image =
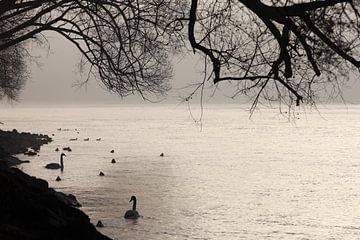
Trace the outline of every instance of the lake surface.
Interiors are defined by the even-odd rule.
[[[227,105],[206,106],[201,126],[192,119],[186,106],[166,105],[106,105],[83,107],[31,107],[1,108],[2,129],[14,129],[37,133],[54,134],[52,143],[41,148],[40,156],[30,157],[20,155],[22,159],[31,159],[31,164],[23,164],[20,168],[30,174],[48,180],[51,187],[64,192],[74,194],[83,205],[82,210],[89,215],[93,224],[101,219],[105,226],[100,231],[115,239],[295,239],[360,239],[360,106],[328,106],[320,109],[321,115],[315,111],[301,110],[290,121],[276,109],[263,109],[250,119],[245,106]],[[60,153],[54,151],[57,147],[61,148],[71,146],[73,152],[66,153],[64,173],[42,167],[49,162],[58,162]],[[131,208],[130,195],[136,195],[138,199],[138,210],[143,217],[135,221],[123,219],[124,212]],[[101,170],[105,173],[104,177],[97,176]],[[61,182],[54,181],[58,175],[62,178]],[[114,157],[118,163],[110,163]],[[76,137],[79,141],[68,141]],[[199,115],[198,109],[192,114]],[[165,157],[158,156],[163,152]]]

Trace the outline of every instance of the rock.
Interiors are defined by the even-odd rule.
[[[164,153],[162,153],[161,152],[160,157],[164,157]]]
[[[33,151],[29,150],[25,152],[24,151],[24,155],[30,156],[34,156],[38,154],[37,153]]]
[[[7,151],[6,152],[2,146],[0,146],[0,157],[8,156],[9,154]]]
[[[4,240],[17,239],[42,240],[48,239],[61,240],[76,240],[80,239],[99,240],[109,240],[109,238],[99,233],[96,229],[90,222],[89,217],[78,209],[74,207],[73,201],[74,195],[67,195],[57,192],[49,187],[47,182],[28,175],[15,168],[9,168],[0,170],[0,233],[0,239]]]
[[[59,148],[57,148],[56,147],[55,152],[58,152],[59,150]]]
[[[82,205],[78,201],[74,195],[70,194],[67,195],[61,192],[57,192],[53,190],[54,193],[58,199],[60,201],[66,204],[67,205],[74,207],[81,207]]]
[[[57,175],[56,181],[61,181],[61,178],[58,176]]]
[[[111,150],[110,153],[114,153],[114,150]]]
[[[0,158],[0,168],[8,168],[12,166],[18,165],[24,163],[28,163],[31,161],[25,160],[26,161],[21,160],[16,157],[9,155],[1,157]]]
[[[101,220],[99,220],[96,225],[96,227],[104,227],[104,226]]]
[[[97,138],[96,141],[101,141],[101,138]]]

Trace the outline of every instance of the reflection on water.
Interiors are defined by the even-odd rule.
[[[296,123],[286,121],[278,115],[277,110],[264,110],[249,121],[249,113],[237,107],[225,106],[213,106],[205,111],[202,129],[192,121],[185,107],[163,106],[105,106],[82,108],[28,108],[2,109],[4,128],[50,134],[55,134],[53,143],[43,147],[39,157],[21,157],[32,162],[21,167],[24,171],[48,180],[51,186],[61,191],[75,194],[94,224],[100,219],[105,225],[100,231],[116,239],[340,239],[360,239],[360,234],[360,134],[360,107],[354,106],[347,110],[342,106],[334,106],[321,110],[325,120],[316,113],[301,113]],[[64,160],[64,173],[57,170],[47,170],[43,167],[46,163],[59,161],[60,152],[54,152],[57,147],[61,148],[71,146],[73,151],[68,153]],[[132,205],[129,201],[131,194],[138,197],[138,211],[143,217],[135,221],[123,219],[123,215]],[[105,173],[104,177],[97,176],[101,170]],[[114,157],[117,164],[110,163]],[[55,182],[57,176],[63,181]],[[76,137],[78,141],[68,141]],[[165,157],[159,156],[164,151]]]

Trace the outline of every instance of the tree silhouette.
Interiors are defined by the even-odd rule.
[[[203,87],[206,81],[211,79],[215,84],[225,81],[235,82],[234,97],[239,94],[248,94],[254,97],[254,107],[260,97],[298,105],[302,102],[313,103],[319,91],[326,92],[333,97],[341,92],[341,83],[349,78],[351,72],[358,73],[360,65],[359,56],[359,6],[359,1],[351,0],[214,0],[201,1],[159,0],[108,1],[104,0],[82,1],[57,0],[49,1],[30,0],[26,1],[2,0],[0,4],[0,21],[3,25],[12,22],[14,18],[21,19],[16,25],[8,28],[0,34],[0,51],[29,39],[39,38],[44,31],[53,31],[57,32],[73,43],[83,54],[85,64],[90,63],[90,74],[100,80],[110,90],[123,96],[137,92],[161,94],[169,90],[168,81],[171,76],[169,56],[173,53],[192,51],[204,57],[206,77],[195,90]]]
[[[1,51],[0,52],[0,99],[6,98],[9,100],[17,100],[21,90],[23,88],[28,75],[26,64],[26,51],[22,43],[20,43],[15,46],[11,46]],[[0,26],[0,32],[4,32],[4,26]]]
[[[358,71],[360,65],[359,58],[359,21],[358,2],[346,0],[310,1],[269,1],[251,0],[203,2],[192,0],[190,12],[189,39],[193,48],[202,52],[210,61],[212,65],[211,75],[215,83],[228,80],[237,82],[236,90],[234,96],[240,93],[248,93],[255,90],[254,103],[255,105],[261,95],[267,99],[284,101],[290,104],[295,103],[299,105],[304,99],[312,103],[317,92],[321,90],[331,91],[330,96],[338,94],[341,90],[337,88],[340,81],[348,78],[350,70]]]
[[[25,55],[23,49],[19,47],[11,47],[5,50],[0,51],[0,99],[6,97],[10,100],[17,100],[18,96],[24,85],[27,78],[27,71],[24,56]]]

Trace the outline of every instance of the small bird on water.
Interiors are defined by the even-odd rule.
[[[116,161],[117,160],[113,159],[112,158],[111,163],[115,164],[113,163],[116,163]]]
[[[64,147],[63,150],[66,151],[71,152],[73,150],[69,147]]]
[[[105,176],[105,174],[101,171],[100,170],[99,176]]]

